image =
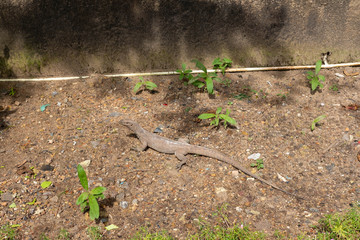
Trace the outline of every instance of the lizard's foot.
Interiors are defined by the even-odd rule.
[[[186,164],[186,161],[181,161],[180,163],[176,165],[176,168],[179,172],[181,170],[182,166]]]

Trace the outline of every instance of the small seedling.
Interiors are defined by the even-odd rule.
[[[156,84],[150,81],[146,81],[141,77],[139,77],[140,81],[140,82],[137,83],[134,88],[133,91],[135,93],[144,85],[146,89],[150,90],[151,91],[158,87],[157,86]]]
[[[307,73],[307,79],[311,80],[309,82],[311,86],[312,91],[315,91],[319,86],[319,88],[323,88],[323,84],[320,82],[324,82],[325,81],[325,77],[323,75],[319,75],[320,69],[321,71],[322,61],[320,60],[319,59],[316,63],[315,72],[309,71]]]
[[[240,100],[247,99],[251,98],[251,96],[245,93],[239,93],[238,95],[234,95],[233,98]]]
[[[206,83],[206,88],[208,93],[210,94],[214,94],[213,89],[213,84],[214,86],[213,80],[220,82],[221,80],[217,75],[217,73],[208,73],[207,69],[206,68],[199,60],[195,59],[191,61],[197,65],[195,66],[204,72],[202,73],[201,73],[192,78],[188,83],[197,86],[198,88],[202,88]]]
[[[282,94],[283,93],[280,93],[276,95],[280,97],[284,100],[286,100],[288,96],[288,93]]]
[[[256,167],[258,170],[263,169],[264,169],[263,159],[257,159],[255,163],[251,163],[250,167],[251,166],[252,167]]]
[[[213,68],[216,69],[220,69],[223,76],[224,74],[225,76],[225,72],[226,68],[227,68],[231,67],[232,63],[232,60],[231,60],[227,58],[223,58],[222,60],[218,57],[219,58],[215,58],[212,64],[213,64]]]
[[[81,184],[82,186],[85,190],[79,197],[76,202],[76,204],[81,206],[83,213],[88,206],[90,208],[89,213],[91,221],[92,220],[99,218],[99,210],[98,199],[104,199],[104,195],[103,192],[107,189],[104,187],[99,186],[89,191],[87,178],[86,173],[80,163],[77,167],[78,176]]]
[[[14,96],[16,92],[14,88],[13,87],[11,88],[10,89],[8,93],[9,96]]]
[[[334,84],[328,89],[334,91],[338,91],[338,86],[335,84]]]
[[[187,80],[186,79],[190,80],[193,77],[191,73],[193,71],[190,69],[186,69],[186,63],[185,65],[183,62],[182,67],[182,68],[175,71],[179,73],[180,73],[179,78],[179,80],[185,80],[183,79]]]
[[[312,132],[315,128],[318,122],[319,122],[325,118],[326,116],[327,115],[322,115],[318,117],[313,120],[311,126],[311,130]]]
[[[222,108],[220,107],[218,107],[215,114],[213,113],[205,113],[198,116],[199,119],[206,119],[215,118],[211,121],[210,125],[213,125],[218,126],[221,119],[224,120],[224,125],[225,129],[227,127],[227,123],[230,123],[231,125],[235,125],[237,124],[235,120],[233,118],[229,117],[230,111],[231,110],[227,109],[225,114],[220,114],[222,110]]]
[[[93,227],[88,227],[87,230],[87,235],[88,235],[90,239],[94,240],[98,240],[102,239],[103,235],[101,231],[100,227],[96,227],[92,226]]]

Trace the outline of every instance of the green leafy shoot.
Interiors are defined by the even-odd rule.
[[[214,85],[213,80],[220,82],[221,82],[221,79],[218,77],[216,72],[212,73],[208,73],[207,69],[206,68],[199,60],[195,59],[191,61],[197,65],[195,66],[204,72],[202,73],[201,73],[192,78],[188,83],[197,86],[198,88],[202,88],[205,84],[206,86],[207,92],[210,94],[214,94],[213,87],[214,89]]]
[[[186,69],[186,64],[184,63],[183,62],[182,67],[182,68],[175,71],[179,73],[180,73],[179,78],[179,80],[189,79],[193,77],[191,73],[193,71],[190,69]]]
[[[224,124],[223,122],[225,128],[227,127],[227,123],[231,123],[230,124],[235,126],[237,123],[234,119],[229,116],[231,110],[227,109],[225,114],[221,114],[222,108],[220,107],[218,107],[215,114],[213,113],[205,113],[198,116],[199,119],[209,119],[214,118],[210,123],[210,125],[213,125],[218,126],[220,121],[220,120],[224,120]]]
[[[139,77],[140,81],[137,83],[136,84],[133,90],[134,93],[138,92],[139,89],[143,86],[145,86],[145,89],[152,91],[153,90],[158,86],[154,83],[150,81],[146,81],[142,78],[144,77]]]
[[[9,89],[11,90],[8,91],[8,95],[10,96],[14,96],[16,92],[14,88],[13,87]]]
[[[250,167],[251,166],[252,167],[256,167],[258,170],[263,169],[264,169],[264,166],[263,159],[257,159],[255,163],[251,163]]]
[[[319,88],[323,88],[323,84],[320,82],[324,82],[325,81],[325,77],[323,75],[319,75],[320,69],[321,71],[322,61],[320,60],[316,61],[315,72],[309,71],[307,73],[307,79],[311,80],[309,82],[311,86],[312,91],[315,91],[319,86]]]
[[[27,202],[26,204],[30,205],[34,205],[35,204],[37,199],[35,197],[32,202]]]
[[[41,187],[44,189],[49,187],[52,183],[51,181],[45,181],[41,183]]]
[[[101,187],[101,186],[96,187],[90,191],[89,191],[87,178],[86,173],[82,166],[79,164],[77,167],[78,176],[81,184],[85,190],[78,198],[76,202],[77,205],[80,205],[82,211],[84,212],[87,207],[89,207],[89,211],[90,219],[93,220],[97,218],[99,218],[99,210],[98,199],[104,199],[104,196],[103,192],[107,189],[105,187]]]
[[[223,58],[222,60],[218,57],[219,58],[215,58],[212,64],[213,64],[213,68],[216,69],[220,69],[223,76],[224,74],[225,76],[225,72],[226,68],[227,68],[231,67],[232,63],[232,60],[231,60],[227,58]]]
[[[322,115],[320,116],[319,116],[312,121],[311,127],[311,131],[314,131],[317,124],[319,122],[325,118],[326,116],[327,115]]]

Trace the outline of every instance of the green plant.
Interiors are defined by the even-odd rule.
[[[237,95],[235,95],[232,97],[239,100],[248,99],[252,97],[246,93],[240,93]]]
[[[65,229],[61,229],[56,239],[61,240],[68,240],[70,239],[70,235],[68,231]]]
[[[19,225],[11,225],[8,223],[5,224],[0,226],[0,239],[10,239],[8,240],[18,239],[16,238],[17,232],[17,227],[21,226]]]
[[[87,234],[91,240],[100,240],[103,236],[102,232],[101,231],[100,227],[96,227],[92,226],[87,228]]]
[[[319,86],[319,88],[323,88],[323,83],[322,85],[321,81],[323,82],[325,81],[325,77],[323,75],[319,75],[320,69],[321,71],[322,61],[320,60],[319,59],[316,63],[315,72],[309,71],[307,73],[307,79],[311,80],[309,82],[311,86],[312,91],[315,91]]]
[[[79,164],[77,167],[78,176],[81,184],[82,186],[85,190],[79,197],[76,202],[76,204],[81,206],[83,213],[88,206],[90,209],[89,211],[90,219],[95,220],[93,219],[99,218],[99,210],[98,199],[104,199],[104,195],[103,192],[107,189],[104,187],[99,186],[89,191],[88,184],[88,182],[86,174],[82,166]]]
[[[225,69],[229,67],[231,67],[232,63],[232,60],[231,60],[227,58],[223,58],[222,60],[218,57],[219,58],[215,58],[212,64],[213,64],[213,68],[216,69],[220,69],[222,73],[222,75],[225,75]]]
[[[199,60],[195,59],[191,61],[197,65],[195,66],[204,72],[202,73],[201,73],[192,78],[188,83],[198,87],[200,88],[204,86],[206,83],[206,88],[209,94],[213,94],[213,80],[215,80],[219,82],[222,80],[218,77],[216,72],[212,73],[208,73],[207,69],[206,68]],[[202,80],[204,81],[199,81]]]
[[[144,227],[141,227],[139,231],[130,239],[133,240],[173,240],[174,238],[172,237],[165,231],[164,230],[156,233],[151,233],[148,228]]]
[[[158,87],[157,86],[156,84],[150,81],[146,81],[141,77],[139,77],[140,81],[141,82],[136,83],[136,84],[133,90],[135,93],[144,85],[146,89],[150,90],[151,91]]]
[[[209,94],[214,94],[214,80],[223,84],[227,86],[229,86],[231,82],[231,80],[227,79],[221,80],[223,79],[219,78],[216,72],[211,72],[213,73],[208,72],[207,68],[198,60],[194,59],[191,61],[195,63],[197,68],[203,71],[204,72],[197,74],[195,77],[192,73],[192,70],[188,69],[186,69],[186,65],[182,63],[182,67],[181,69],[177,69],[176,72],[180,73],[179,78],[181,80],[187,80],[186,85],[191,84],[199,88],[206,86],[206,89]],[[214,70],[218,68],[222,70],[224,75],[224,73],[225,69],[231,65],[231,61],[230,59],[226,59],[220,60],[220,58],[216,58],[218,59],[215,59],[213,64],[214,66]]]
[[[323,115],[319,116],[312,121],[311,127],[311,131],[313,131],[315,128],[318,122],[319,122],[325,118],[326,116],[327,115]]]
[[[179,80],[183,80],[186,79],[191,80],[192,78],[193,77],[191,73],[193,71],[190,69],[186,69],[186,63],[185,65],[183,62],[182,67],[181,69],[177,69],[176,72],[180,73],[179,78]]]
[[[283,93],[285,94],[280,93],[276,95],[280,97],[284,100],[286,100],[288,96],[288,93]]]
[[[256,167],[258,170],[263,169],[264,169],[264,166],[263,159],[257,159],[255,163],[251,163],[250,167],[251,166],[252,167]]]
[[[338,86],[335,84],[334,84],[328,89],[334,91],[338,91]]]
[[[227,123],[230,123],[231,125],[235,125],[237,124],[235,120],[229,116],[231,110],[227,109],[225,114],[220,114],[222,110],[222,108],[220,107],[218,107],[215,114],[213,113],[205,113],[198,116],[199,119],[206,119],[215,118],[215,119],[211,121],[210,125],[213,125],[218,126],[221,119],[224,120],[224,125],[225,129],[227,127]]]
[[[9,97],[10,96],[14,96],[16,93],[15,89],[14,89],[12,86],[8,92]]]
[[[319,225],[314,227],[317,231],[317,239],[360,239],[360,207],[356,204],[352,208],[345,213],[341,214],[335,213],[336,214],[327,215],[319,221]]]
[[[217,213],[214,213],[213,216],[217,217],[215,225],[213,225],[200,218],[199,223],[199,233],[196,234],[189,237],[188,239],[205,239],[212,240],[225,239],[223,240],[232,239],[239,239],[252,240],[265,239],[265,234],[261,232],[254,231],[250,231],[248,227],[242,224],[240,226],[235,224],[231,226],[231,224],[227,217],[226,210],[226,205],[218,208]]]

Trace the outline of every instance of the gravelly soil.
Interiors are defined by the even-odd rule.
[[[359,76],[335,77],[345,69],[321,70],[326,79],[325,86],[321,91],[311,93],[304,71],[263,72],[228,74],[228,78],[232,80],[230,87],[217,84],[215,97],[211,97],[191,86],[185,86],[175,77],[154,77],[145,79],[154,81],[159,86],[156,92],[143,91],[135,94],[131,91],[138,78],[104,79],[98,76],[87,80],[60,82],[24,83],[1,83],[0,116],[2,130],[0,134],[0,188],[2,192],[0,204],[1,223],[20,224],[19,237],[25,239],[37,239],[43,234],[51,238],[56,237],[62,227],[69,231],[73,239],[86,239],[86,230],[88,226],[115,224],[120,228],[104,234],[109,239],[127,239],[145,224],[154,232],[164,228],[174,237],[182,239],[198,230],[197,218],[202,217],[211,223],[215,221],[211,214],[226,202],[230,222],[249,224],[252,229],[263,230],[271,237],[276,229],[290,236],[302,233],[312,234],[311,226],[326,214],[346,210],[352,202],[359,200],[360,192],[358,152],[360,135],[360,112],[342,107],[360,103],[359,95],[360,87]],[[123,117],[135,120],[147,130],[154,131],[158,126],[162,131],[160,135],[175,139],[186,137],[193,144],[214,148],[234,157],[245,167],[282,188],[305,198],[298,200],[236,171],[232,166],[207,157],[191,156],[188,164],[178,172],[175,167],[178,162],[175,156],[158,153],[151,149],[140,153],[130,149],[140,143],[129,131],[118,123]],[[82,189],[77,178],[76,169],[77,164],[86,160],[92,161],[87,169],[91,186],[106,186],[106,199],[102,201],[101,221],[91,221],[87,213],[83,214],[75,203]],[[230,115],[238,122],[238,127],[209,127],[209,121],[197,121],[197,115],[214,110],[218,107],[231,109]],[[257,170],[249,166],[254,161],[247,158],[253,153],[260,153],[264,163],[264,169]],[[322,114],[327,116],[314,131],[310,130],[311,121]],[[43,190],[40,185],[44,180],[52,181],[53,185]],[[241,100],[232,97],[241,93],[251,97]],[[13,97],[6,94],[12,86],[16,92]],[[50,104],[42,113],[39,108],[45,104]],[[358,68],[348,68],[347,72],[357,72]],[[335,91],[328,89],[335,84],[339,88]],[[32,205],[27,204],[35,199],[36,203]],[[16,204],[16,208],[9,208],[12,203]]]

